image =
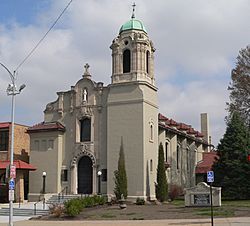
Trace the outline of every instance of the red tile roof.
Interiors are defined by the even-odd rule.
[[[11,122],[0,122],[0,129],[8,128],[11,127]],[[19,124],[20,123],[15,123],[15,127],[17,125],[25,127],[29,127],[27,125]]]
[[[166,122],[166,123],[171,126],[178,126],[178,124],[175,120],[171,119]]]
[[[187,125],[183,123],[179,123],[177,127],[177,129],[184,130],[188,130],[192,127],[189,125]]]
[[[158,115],[159,120],[166,120],[164,121],[169,120],[168,118],[161,114]]]
[[[193,134],[193,135],[197,134],[197,131],[195,130],[191,127],[190,127],[187,132],[189,134]]]
[[[3,128],[8,128],[12,125],[11,124],[10,122],[1,122],[0,125],[0,129]]]
[[[29,127],[27,132],[30,133],[40,132],[55,131],[63,131],[63,132],[65,131],[65,127],[59,122],[53,122],[45,123],[47,122],[44,122],[37,124],[31,127]]]
[[[32,170],[30,171],[37,170],[35,169],[37,168],[32,165],[28,163],[24,162],[20,160],[14,160],[13,164],[15,165],[17,170],[19,169],[22,170],[20,169],[25,170]],[[0,169],[6,169],[6,168],[10,163],[10,161],[0,161]]]
[[[201,174],[208,173],[206,172],[212,170],[212,166],[216,159],[216,157],[218,158],[217,152],[205,152],[203,153],[203,157],[202,161],[199,162],[196,167],[196,174]]]
[[[175,131],[179,133],[180,134],[185,135],[189,135],[190,137],[194,137],[200,139],[204,137],[204,136],[201,132],[194,130],[191,126],[181,122],[180,123],[175,121],[176,120],[170,119],[161,114],[159,114],[158,117],[159,121],[159,125],[167,129],[172,129],[170,130]],[[208,143],[204,140],[203,141],[204,143]]]

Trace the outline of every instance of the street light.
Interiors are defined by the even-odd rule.
[[[102,172],[100,169],[97,173],[98,177],[98,193],[100,196],[101,192],[101,178]]]
[[[21,90],[25,88],[25,84],[21,85],[18,90],[16,84],[16,72],[15,70],[12,74],[10,71],[4,64],[0,63],[0,64],[8,73],[10,77],[11,81],[11,82],[8,86],[6,91],[8,96],[12,96],[11,115],[11,141],[10,160],[10,168],[14,167],[13,161],[14,151],[14,122],[15,104],[15,95],[20,94]],[[10,195],[11,192],[13,192],[13,190],[10,190],[10,186],[9,189],[9,210],[10,208],[9,215],[9,226],[13,226],[13,199]]]
[[[43,178],[43,186],[42,193],[45,194],[46,178],[46,174],[45,170],[42,174]]]

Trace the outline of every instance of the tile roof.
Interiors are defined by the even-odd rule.
[[[206,172],[212,170],[212,166],[216,159],[216,157],[218,158],[217,152],[205,152],[201,154],[203,154],[203,156],[202,161],[199,162],[196,167],[196,174],[201,174],[208,173]]]
[[[8,128],[12,125],[11,124],[10,122],[1,122],[0,125],[0,129],[3,128]]]
[[[28,128],[27,132],[30,133],[40,132],[57,131],[63,131],[63,132],[65,131],[65,127],[59,122],[42,122],[40,123]]]
[[[187,125],[183,123],[179,123],[177,127],[177,129],[182,130],[188,131],[191,127],[190,125]]]
[[[25,170],[32,170],[30,171],[37,170],[35,169],[37,168],[32,165],[23,161],[19,160],[14,160],[13,164],[16,166],[16,169]],[[10,163],[10,161],[0,161],[0,169],[6,169],[6,168]]]
[[[0,122],[0,130],[2,127],[2,129],[11,127],[11,122]],[[27,125],[23,125],[18,123],[15,123],[15,127],[17,124],[18,126],[29,127]]]
[[[188,125],[184,123],[180,122],[176,122],[175,120],[167,118],[167,117],[161,114],[159,114],[158,117],[159,121],[159,125],[174,132],[176,132],[185,136],[186,135],[187,135],[191,138],[194,137],[192,138],[202,139],[203,142],[207,144],[207,141],[203,140],[204,135],[200,132],[196,130],[190,125]]]

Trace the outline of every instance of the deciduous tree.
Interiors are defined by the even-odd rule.
[[[228,88],[229,91],[230,89],[230,101],[228,104],[229,114],[230,112],[229,119],[230,117],[234,111],[238,111],[240,114],[242,118],[248,126],[248,130],[250,127],[250,45],[245,48],[246,49],[241,49],[237,58],[236,65],[231,74],[232,81]]]

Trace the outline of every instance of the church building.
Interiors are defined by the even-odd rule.
[[[159,143],[163,143],[165,155],[168,184],[176,184],[183,187],[195,185],[195,167],[201,153],[208,150],[208,139],[188,125],[180,123],[159,114],[157,92],[154,70],[154,55],[155,49],[142,22],[136,19],[133,12],[132,18],[121,26],[118,34],[111,43],[112,59],[112,69],[111,84],[106,86],[101,82],[93,81],[90,70],[90,66],[86,63],[82,77],[70,90],[57,93],[58,97],[55,101],[47,104],[44,113],[44,122],[40,123],[29,128],[28,132],[30,136],[31,149],[30,160],[31,164],[37,167],[36,171],[30,173],[29,200],[38,200],[43,188],[43,175],[46,175],[46,187],[45,193],[56,194],[65,189],[71,194],[100,194],[114,195],[114,172],[117,168],[120,148],[122,144],[124,149],[128,186],[128,199],[144,198],[150,200],[155,200],[155,186],[156,180]]]

